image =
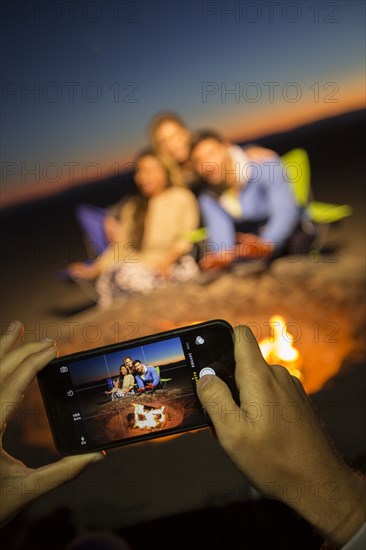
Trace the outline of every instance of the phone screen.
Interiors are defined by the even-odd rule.
[[[197,397],[196,384],[199,378],[205,374],[214,374],[221,377],[235,394],[233,343],[231,326],[223,321],[212,321],[99,349],[59,358],[51,362],[38,377],[57,448],[63,454],[71,454],[96,450],[198,428],[209,425],[209,417]]]

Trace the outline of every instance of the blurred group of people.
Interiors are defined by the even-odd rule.
[[[252,260],[270,260],[286,253],[306,253],[313,237],[303,230],[304,213],[297,203],[285,175],[280,158],[274,151],[253,145],[242,148],[227,141],[214,131],[192,132],[176,113],[159,113],[151,122],[149,132],[151,147],[139,153],[136,158],[134,179],[138,190],[136,195],[125,198],[112,208],[95,215],[96,208],[84,206],[79,211],[80,222],[89,237],[99,231],[100,254],[92,263],[72,263],[68,269],[71,276],[77,279],[95,279],[101,305],[107,307],[120,295],[149,291],[170,282],[181,282],[196,278],[201,271],[220,270],[234,263]],[[197,253],[197,241],[200,245]]]

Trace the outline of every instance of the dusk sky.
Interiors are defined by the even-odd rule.
[[[320,118],[364,107],[365,102],[365,5],[363,1],[319,2],[314,1],[280,2],[132,1],[30,2],[3,1],[1,14],[2,38],[1,61],[2,159],[2,205],[52,192],[71,184],[106,177],[123,167],[146,142],[146,127],[150,118],[161,109],[177,110],[192,128],[211,127],[219,129],[229,138],[254,140],[258,136],[293,127]]]
[[[160,366],[165,364],[184,360],[184,354],[180,338],[172,338],[172,339],[156,343],[131,348],[94,357],[82,359],[74,362],[66,363],[69,367],[74,385],[76,386],[87,383],[93,384],[103,378],[108,378],[118,375],[120,366],[123,362],[124,356],[130,356],[134,360],[140,359],[143,364],[149,365]]]

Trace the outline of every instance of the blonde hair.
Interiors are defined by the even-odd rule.
[[[189,131],[187,126],[179,115],[173,111],[163,111],[154,116],[149,126],[149,137],[152,144],[153,150],[167,170],[171,184],[174,186],[186,187],[186,185],[182,171],[180,167],[169,155],[164,155],[160,150],[156,138],[156,133],[160,126],[166,122],[172,122]]]
[[[153,118],[149,126],[149,137],[155,151],[158,152],[159,150],[156,140],[156,132],[161,125],[166,122],[171,122],[175,123],[182,128],[188,130],[188,128],[181,117],[174,111],[163,111],[156,114]]]

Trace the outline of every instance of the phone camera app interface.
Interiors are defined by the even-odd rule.
[[[206,423],[206,417],[196,394],[195,388],[197,377],[193,355],[186,347],[186,341],[177,336],[168,339],[98,355],[71,361],[59,368],[58,380],[68,411],[68,424],[73,430],[78,445],[102,445],[107,442],[133,438],[166,430],[187,429]],[[204,347],[205,338],[199,335],[194,337],[200,348]]]

